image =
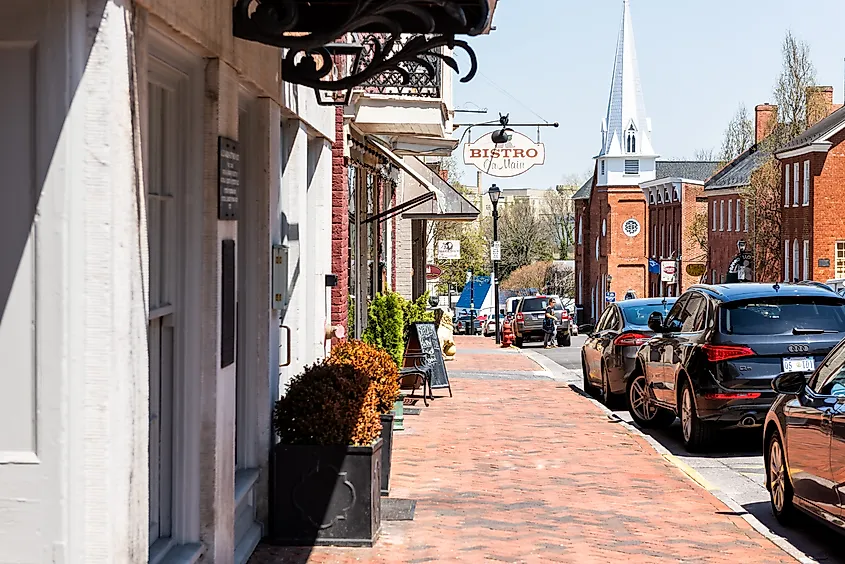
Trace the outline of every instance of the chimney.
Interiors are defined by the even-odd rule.
[[[814,86],[807,88],[806,97],[807,95],[807,117],[808,127],[814,125],[832,113],[834,107],[833,103],[834,89],[832,86]]]
[[[756,106],[755,111],[756,132],[755,137],[755,143],[759,143],[765,139],[772,131],[776,123],[777,117],[777,112],[778,106],[767,103]]]

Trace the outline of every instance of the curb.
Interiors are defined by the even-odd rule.
[[[547,357],[531,351],[523,351],[527,356],[553,374],[552,379],[569,383],[571,388],[580,395],[591,402],[607,415],[608,419],[613,422],[621,425],[632,435],[646,441],[654,450],[658,454],[679,470],[688,478],[707,491],[745,521],[756,531],[798,562],[805,564],[818,564],[818,561],[809,556],[800,550],[783,537],[773,532],[726,493],[713,486],[697,471],[682,461],[651,436],[647,435],[631,424],[621,419],[603,404],[585,392],[581,388],[581,374],[561,366]],[[577,378],[572,378],[571,373],[578,373]],[[534,356],[541,357],[542,361]]]

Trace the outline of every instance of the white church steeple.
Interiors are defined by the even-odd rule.
[[[637,185],[655,178],[656,156],[651,139],[651,121],[647,116],[639,73],[629,0],[623,0],[623,19],[618,41],[609,102],[606,118],[602,122],[602,146],[598,157],[597,184],[605,186],[626,185]]]

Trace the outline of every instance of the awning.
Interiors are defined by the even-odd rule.
[[[407,219],[449,220],[456,221],[473,221],[480,215],[480,211],[447,182],[443,179],[416,156],[401,157],[388,147],[386,143],[377,137],[367,135],[366,140],[393,164],[408,175],[410,181],[405,184],[403,201],[394,207],[367,218],[366,223],[376,221],[381,222],[400,214]]]

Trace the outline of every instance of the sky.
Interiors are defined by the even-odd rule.
[[[781,44],[788,29],[809,45],[819,84],[834,86],[834,101],[842,104],[845,85],[845,0],[707,0],[630,0],[640,74],[648,116],[652,118],[654,147],[662,159],[692,159],[697,149],[719,149],[726,126],[742,102],[752,115],[755,106],[773,100],[773,89],[781,68]],[[560,122],[560,128],[543,128],[540,133],[547,152],[545,164],[515,178],[483,178],[485,188],[495,181],[502,188],[550,188],[575,175],[586,179],[593,171],[593,158],[600,148],[602,119],[606,116],[617,39],[622,19],[623,0],[499,0],[492,35],[468,39],[479,59],[479,74],[469,83],[455,81],[454,102],[457,109],[487,108],[487,115],[457,113],[455,123],[476,123],[498,118],[499,112],[510,114],[511,123]],[[477,168],[463,166],[461,147],[454,153],[461,164],[462,183],[475,186]],[[468,59],[460,53],[457,58],[462,70],[468,68]],[[536,127],[518,130],[536,139]],[[491,129],[474,129],[474,139]]]

